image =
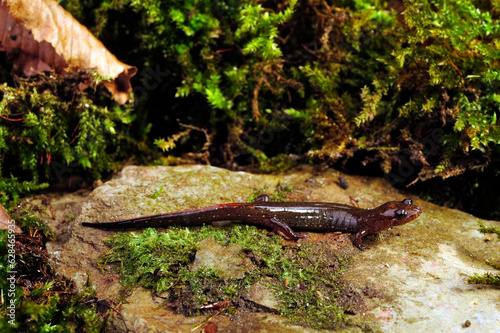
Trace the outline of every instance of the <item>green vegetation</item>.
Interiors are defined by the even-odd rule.
[[[489,218],[500,218],[500,198],[495,187],[500,177],[500,6],[498,2],[467,0],[382,1],[374,0],[307,1],[287,0],[275,2],[206,0],[166,1],[107,0],[97,1],[67,0],[60,2],[94,32],[119,58],[140,68],[134,84],[135,101],[125,106],[114,105],[94,80],[92,73],[78,72],[62,75],[48,72],[31,78],[11,77],[9,67],[0,66],[0,139],[0,204],[11,204],[30,193],[73,178],[96,179],[117,169],[127,159],[158,163],[160,151],[185,158],[178,160],[207,163],[233,168],[255,166],[265,173],[287,169],[298,163],[351,166],[355,171],[380,170],[395,186],[426,182],[419,190],[431,199],[456,204]],[[249,286],[267,277],[280,300],[280,312],[292,321],[319,328],[334,328],[343,324],[343,309],[338,305],[339,275],[346,260],[324,248],[318,249],[306,242],[300,247],[280,244],[281,239],[265,236],[265,232],[245,225],[215,230],[205,226],[199,233],[173,227],[164,235],[148,229],[141,235],[119,233],[107,242],[112,249],[101,258],[101,263],[117,262],[125,292],[137,284],[165,294],[183,313],[198,313],[202,305],[225,300],[236,301]],[[100,323],[92,304],[83,301],[92,295],[90,289],[68,300],[58,296],[72,289],[46,281],[26,290],[17,289],[19,318],[27,319],[17,330],[59,332],[71,321],[86,326],[87,331],[97,331]],[[220,244],[237,243],[257,259],[243,279],[221,280],[214,269],[187,270],[200,241],[210,233]],[[40,227],[44,237],[52,237],[51,231],[29,214],[17,217],[18,224]],[[498,274],[470,277],[470,283],[498,283]],[[436,178],[462,177],[456,190],[436,182]],[[40,259],[25,252],[21,258],[32,269]],[[279,201],[291,189],[281,188],[270,194]],[[6,257],[2,257],[2,284],[6,284]],[[481,231],[500,235],[498,229],[481,226]],[[6,249],[6,232],[1,233],[0,248]],[[150,198],[158,198],[164,189],[160,188]],[[81,91],[82,82],[91,84]],[[199,295],[195,290],[210,291]],[[6,324],[0,321],[2,332]]]
[[[149,198],[156,199],[161,196],[162,192],[163,194],[164,188],[162,187],[160,187],[159,190],[149,196],[151,197]]]
[[[61,291],[54,287],[54,282],[47,282],[39,287],[35,287],[27,293],[18,290],[17,296],[20,300],[16,305],[16,317],[12,326],[8,321],[7,311],[3,306],[1,311],[0,328],[3,332],[38,332],[42,333],[51,332],[70,332],[74,331],[76,327],[85,328],[85,332],[94,333],[98,333],[103,325],[104,321],[96,311],[96,303],[88,301],[95,296],[95,292],[93,288],[90,284],[82,292],[77,294],[69,288]],[[59,296],[59,292],[63,294],[67,293],[73,295],[70,299]]]
[[[500,240],[500,228],[492,226],[485,226],[483,222],[482,224],[481,222],[479,223],[480,227],[479,231],[482,233],[488,233],[495,234],[498,236],[498,240]]]
[[[96,99],[95,84],[83,92],[78,86],[86,80],[93,82],[91,76],[84,73],[62,76],[53,73],[49,75],[41,74],[28,80],[19,80],[16,88],[3,84],[0,88],[3,97],[0,103],[0,153],[2,157],[0,167],[0,203],[4,204],[9,201],[15,201],[21,196],[33,190],[47,187],[47,183],[40,182],[51,180],[55,182],[61,182],[71,176],[86,175],[96,179],[106,172],[113,170],[118,167],[117,159],[120,155],[119,151],[112,153],[120,146],[129,148],[139,145],[129,137],[130,124],[134,119],[130,107],[108,106],[100,104]]]
[[[486,284],[495,286],[500,287],[500,274],[485,273],[487,274],[474,274],[474,276],[470,276],[467,280],[468,283],[475,284]],[[483,222],[479,222],[479,227],[480,225],[479,231],[482,233],[495,234],[498,236],[496,240],[500,241],[500,228],[492,226],[485,226]],[[500,261],[497,260],[496,262],[486,261],[487,264],[500,271]]]
[[[443,139],[439,148],[440,161],[427,165],[422,158],[430,160],[423,149],[419,158],[413,150],[414,159],[420,159],[425,165],[420,172],[419,177],[422,181],[439,175],[445,178],[459,174],[468,169],[480,169],[486,167],[498,150],[500,139],[500,133],[497,121],[497,114],[500,100],[499,95],[500,78],[497,37],[500,32],[500,26],[498,22],[498,6],[492,3],[490,7],[481,7],[473,1],[458,1],[451,3],[444,1],[406,1],[404,16],[409,34],[406,42],[409,46],[393,49],[393,58],[387,67],[387,75],[374,81],[374,90],[367,93],[364,111],[355,119],[362,121],[375,115],[366,110],[376,110],[376,113],[399,113],[399,118],[417,120],[422,124],[415,130],[423,130],[435,127],[443,128]],[[384,97],[400,103],[392,105],[380,102]],[[403,132],[405,137],[414,137],[409,130]],[[411,145],[419,144],[414,140],[408,138],[407,143]],[[480,151],[484,154],[472,156]]]
[[[467,282],[473,284],[483,284],[492,285],[500,288],[500,274],[497,274],[487,273],[483,275],[481,274],[476,274],[472,276],[467,279]]]
[[[105,320],[96,310],[95,292],[89,279],[83,292],[77,293],[72,282],[66,279],[54,275],[48,264],[48,254],[45,248],[44,244],[53,234],[42,222],[31,213],[23,211],[15,215],[16,224],[23,228],[24,234],[16,234],[14,238],[10,237],[6,230],[0,231],[0,287],[3,291],[0,309],[0,332],[72,332],[77,328],[82,329],[86,332],[100,332]],[[8,250],[12,248],[11,239],[15,239],[15,257],[12,261]],[[9,313],[13,315],[11,301],[14,300],[15,318],[9,317]],[[13,261],[15,266],[10,266]]]
[[[172,227],[163,232],[159,233],[152,229],[145,229],[143,233],[119,233],[106,240],[110,250],[99,258],[100,267],[106,267],[113,262],[112,271],[119,274],[126,294],[132,287],[142,286],[162,295],[170,306],[175,306],[179,312],[190,315],[209,312],[209,310],[201,310],[201,306],[224,301],[239,302],[243,301],[242,296],[252,285],[260,281],[275,290],[275,294],[280,301],[279,312],[295,323],[317,328],[335,328],[345,325],[344,312],[339,303],[340,291],[343,287],[340,277],[348,259],[320,243],[301,242],[300,247],[296,244],[282,245],[282,240],[280,236],[270,237],[266,231],[252,226],[236,224],[230,227],[220,228],[205,226],[195,231],[184,228]],[[241,244],[243,254],[252,259],[252,265],[247,266],[244,278],[221,279],[216,269],[203,267],[196,270],[190,270],[199,242],[210,235],[221,245],[226,246],[231,243]]]
[[[405,185],[437,178],[457,177],[466,173],[473,193],[491,190],[492,178],[499,180],[500,150],[499,103],[500,74],[499,67],[500,7],[497,2],[459,1],[409,1],[345,0],[336,3],[285,1],[266,4],[247,0],[242,2],[214,0],[160,1],[107,0],[100,2],[69,0],[61,2],[122,59],[139,67],[139,73],[134,84],[137,136],[129,136],[132,106],[121,108],[86,102],[93,96],[77,94],[77,101],[70,103],[57,92],[23,84],[16,88],[4,85],[4,96],[0,112],[0,153],[4,154],[0,187],[4,196],[15,197],[36,189],[42,181],[55,179],[50,170],[59,165],[93,177],[114,169],[123,158],[144,151],[136,149],[148,134],[148,145],[177,156],[190,151],[188,160],[235,168],[254,165],[266,172],[286,169],[298,162],[350,165],[354,170],[376,169],[395,185]],[[499,196],[488,201],[488,209],[498,216]],[[484,207],[471,197],[469,209],[486,214]],[[436,198],[444,197],[443,186],[437,185]],[[10,104],[29,106],[17,112]],[[119,146],[120,154],[110,155]],[[157,158],[148,151],[146,158]],[[6,119],[25,119],[14,123]],[[185,124],[198,131],[186,130]]]
[[[275,185],[274,191],[270,191],[267,186],[265,186],[259,190],[255,190],[251,195],[248,202],[254,202],[256,198],[262,195],[266,195],[269,196],[269,200],[278,202],[282,201],[286,201],[289,193],[293,193],[295,189],[291,186],[282,184],[279,182]]]

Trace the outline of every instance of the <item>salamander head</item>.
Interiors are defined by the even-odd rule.
[[[363,227],[370,233],[382,231],[397,225],[402,225],[410,222],[420,216],[421,212],[421,208],[413,204],[411,199],[407,198],[400,202],[398,201],[393,201],[387,202],[376,208],[367,211],[366,215],[362,220]]]

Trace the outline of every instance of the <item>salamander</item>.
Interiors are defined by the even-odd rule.
[[[355,234],[354,245],[363,251],[368,248],[362,244],[362,238],[369,234],[382,231],[395,226],[405,224],[417,218],[421,213],[421,208],[413,204],[411,199],[387,202],[373,209],[364,209],[347,205],[322,202],[270,202],[267,194],[259,197],[252,203],[230,203],[195,209],[186,210],[123,220],[115,222],[107,222],[95,223],[83,222],[82,226],[105,229],[120,229],[131,228],[164,227],[176,225],[181,226],[196,226],[223,221],[238,221],[249,224],[271,228],[288,240],[297,240],[308,236],[301,233],[295,233],[293,229],[306,231],[325,232],[333,232],[337,231]]]

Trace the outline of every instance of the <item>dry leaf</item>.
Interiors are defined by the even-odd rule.
[[[13,229],[16,233],[20,234],[22,232],[21,228],[16,225],[14,220],[12,220],[8,214],[1,204],[0,205],[0,230],[2,230]]]
[[[77,69],[87,69],[94,70],[103,76],[112,79],[103,83],[111,93],[114,100],[121,104],[125,104],[131,91],[130,78],[137,73],[136,67],[127,65],[119,61],[113,54],[108,51],[102,43],[89,32],[87,28],[77,21],[54,0],[0,0],[0,51],[7,51],[10,58],[13,62],[15,69],[22,71],[26,76],[53,69],[59,72]]]

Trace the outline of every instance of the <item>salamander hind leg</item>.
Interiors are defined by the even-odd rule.
[[[269,224],[268,226],[274,230],[282,236],[287,240],[292,240],[296,241],[299,239],[307,238],[310,236],[308,235],[299,233],[295,233],[288,225],[282,222],[275,218],[270,218],[269,220]]]
[[[368,230],[362,230],[358,232],[357,232],[355,236],[354,245],[359,249],[362,251],[363,251],[370,248],[368,247],[363,245],[362,242],[362,237],[363,237],[368,234],[367,231]]]

